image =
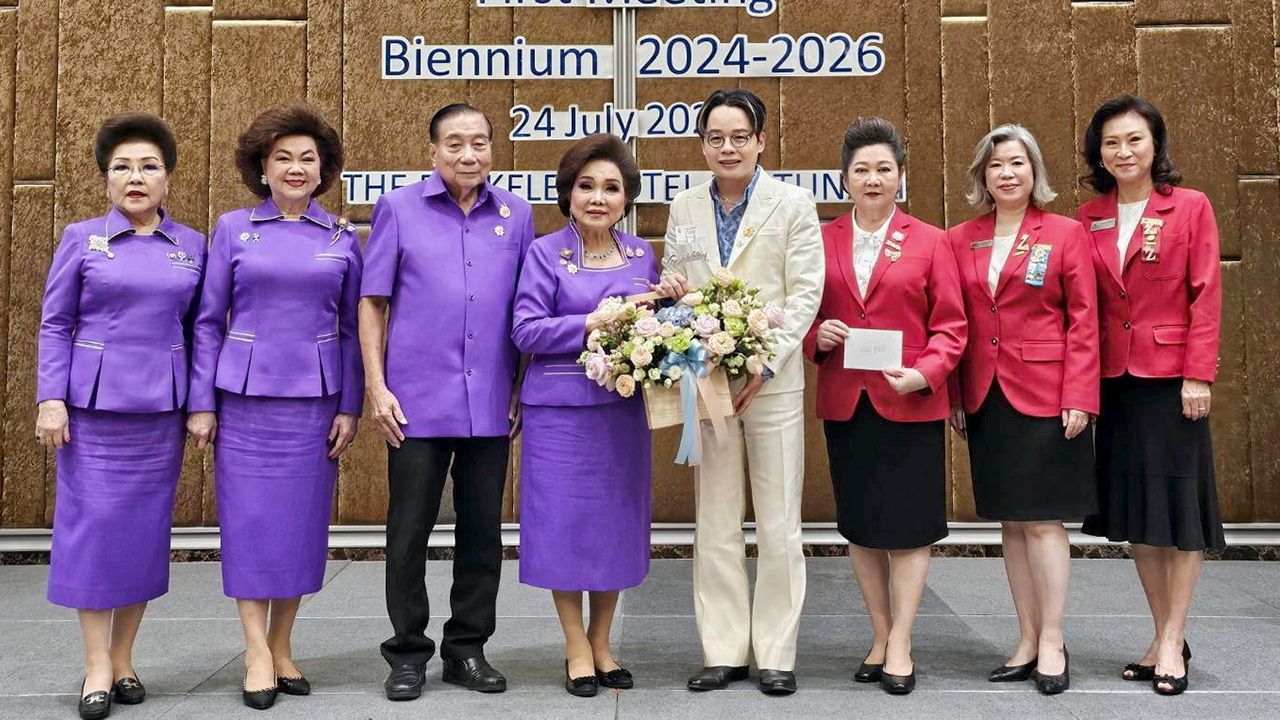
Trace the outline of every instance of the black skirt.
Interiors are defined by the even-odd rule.
[[[864,392],[859,400],[852,419],[845,421],[825,421],[824,426],[836,506],[839,533],[852,544],[875,549],[911,549],[930,545],[948,535],[945,513],[945,421],[915,422],[895,422],[880,417]]]
[[[1088,429],[1071,440],[1066,440],[1061,417],[1041,418],[1022,414],[1009,403],[997,380],[993,381],[987,396],[978,411],[965,417],[976,511],[983,519],[1003,521],[1041,521],[1080,518],[1097,511],[1096,484],[1094,480],[1094,450]]]
[[[1224,548],[1225,542],[1217,497],[1209,419],[1190,421],[1181,414],[1181,378],[1138,378],[1127,375],[1102,381],[1102,409],[1097,428],[1097,483],[1100,505],[1098,513],[1086,519],[1083,532],[1117,541],[1168,547],[1189,551]]]

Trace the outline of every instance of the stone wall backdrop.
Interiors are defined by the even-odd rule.
[[[1113,94],[1139,92],[1157,102],[1170,120],[1172,151],[1190,186],[1208,192],[1220,222],[1225,290],[1221,373],[1212,416],[1222,508],[1229,522],[1280,521],[1280,198],[1277,85],[1280,68],[1280,0],[1145,0],[1096,2],[1059,0],[781,0],[775,14],[756,18],[741,9],[653,9],[636,11],[637,34],[744,34],[761,43],[774,33],[884,32],[885,69],[873,78],[753,78],[740,82],[762,96],[770,108],[766,168],[819,169],[837,166],[842,129],[858,115],[881,114],[902,127],[910,145],[908,212],[939,225],[955,223],[973,215],[963,200],[963,175],[975,143],[993,124],[1021,121],[1040,138],[1059,198],[1050,209],[1070,214],[1090,193],[1078,187],[1080,134],[1097,102]],[[217,214],[253,201],[237,181],[231,156],[234,140],[255,113],[276,102],[302,97],[322,108],[343,134],[351,170],[400,170],[426,167],[426,119],[440,105],[462,99],[488,109],[495,125],[495,169],[554,169],[565,142],[510,142],[508,109],[514,104],[598,107],[613,97],[612,81],[385,81],[379,78],[381,35],[424,36],[428,44],[504,44],[521,35],[531,44],[611,44],[611,10],[478,8],[469,0],[0,0],[0,464],[0,527],[47,527],[53,511],[54,457],[32,442],[35,341],[43,283],[54,246],[65,224],[104,212],[102,180],[95,172],[90,145],[100,119],[131,108],[162,113],[180,135],[180,157],[169,208],[180,221],[207,230]],[[381,524],[385,511],[385,450],[368,428],[342,462],[334,521],[346,524]],[[678,433],[671,429],[655,435],[655,521],[692,520],[691,471],[671,465]],[[212,455],[189,450],[175,514],[179,525],[215,525]],[[809,522],[833,519],[820,422],[810,420],[804,516]],[[644,168],[704,169],[695,139],[641,139],[636,150]],[[699,100],[725,80],[648,79],[637,82],[637,104]],[[964,445],[954,443],[948,497],[953,520],[975,520]],[[640,233],[660,239],[667,214],[652,205],[639,212]],[[323,199],[327,206],[367,223],[370,207],[343,207],[336,189]],[[539,233],[556,229],[562,219],[551,205],[538,210]],[[517,469],[512,464],[507,518],[516,521]],[[825,220],[848,209],[832,204],[821,208]]]

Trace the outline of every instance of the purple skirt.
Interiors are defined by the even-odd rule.
[[[240,599],[292,598],[320,590],[325,570],[328,530],[338,464],[328,458],[328,434],[337,410],[338,397],[312,398],[255,397],[219,391],[218,425],[215,446],[215,481],[221,540],[222,575],[225,595]]]
[[[56,496],[47,599],[54,604],[84,610],[112,609],[151,600],[167,593],[169,583],[169,555],[172,518],[185,438],[184,417],[180,411],[157,413],[120,413],[68,407],[71,442],[57,451]]]
[[[601,405],[578,407],[522,406],[523,430],[519,495],[520,546],[520,579],[523,583],[547,589],[570,591],[613,591],[639,585],[648,573],[650,551],[651,485],[650,436],[642,400],[638,398]]]

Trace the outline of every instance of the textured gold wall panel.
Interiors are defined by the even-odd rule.
[[[1244,290],[1247,306],[1245,333],[1248,368],[1248,392],[1250,407],[1250,450],[1254,495],[1253,499],[1254,521],[1280,521],[1280,452],[1275,451],[1280,440],[1280,336],[1280,256],[1276,250],[1280,245],[1280,181],[1271,178],[1241,181],[1239,191],[1241,202]]]
[[[4,406],[5,396],[4,377],[8,359],[7,347],[8,291],[10,259],[11,221],[12,196],[14,132],[13,134],[15,70],[17,42],[17,12],[10,8],[0,12],[0,407]],[[4,525],[4,424],[0,421],[0,525]]]
[[[53,463],[43,447],[34,442],[35,404],[36,338],[40,320],[40,305],[45,277],[56,241],[53,226],[54,187],[43,185],[17,185],[13,187],[8,302],[8,356],[4,404],[3,525],[11,527],[37,527],[47,525],[46,492],[53,483],[45,475]]]
[[[1060,199],[1052,208],[1067,213],[1092,193],[1074,186],[1082,130],[1099,101],[1122,92],[1145,92],[1167,113],[1175,161],[1191,186],[1209,192],[1221,224],[1225,284],[1222,366],[1212,419],[1224,512],[1233,520],[1280,520],[1280,433],[1269,409],[1280,405],[1280,301],[1279,266],[1280,224],[1277,0],[1138,0],[1134,3],[1051,0],[785,0],[775,14],[757,19],[735,9],[636,10],[637,35],[745,34],[756,43],[776,33],[884,32],[887,65],[879,76],[850,78],[638,79],[638,108],[649,102],[698,102],[719,86],[743,86],[760,94],[768,107],[765,168],[835,169],[843,129],[856,115],[882,114],[901,126],[910,149],[908,211],[935,224],[954,224],[976,214],[963,199],[973,145],[995,122],[1020,121],[1038,134]],[[30,442],[38,302],[53,240],[62,224],[102,212],[101,184],[91,157],[92,136],[101,117],[126,107],[162,111],[178,133],[181,159],[167,206],[180,221],[205,231],[217,213],[254,202],[231,164],[234,141],[255,114],[277,102],[304,97],[321,108],[344,136],[348,170],[410,170],[428,167],[427,119],[439,106],[462,99],[486,110],[495,124],[495,169],[554,170],[566,142],[511,142],[509,108],[516,103],[597,110],[614,95],[612,81],[382,81],[380,37],[423,35],[429,44],[508,44],[519,34],[532,43],[612,43],[612,13],[598,10],[476,8],[472,0],[141,0],[128,15],[106,12],[103,1],[23,0],[20,8],[0,10],[0,231],[1,346],[6,343],[3,434],[0,438],[0,525],[47,524],[52,505],[52,461]],[[386,509],[385,448],[368,423],[341,465],[335,518],[344,523],[381,523]],[[662,523],[692,519],[692,471],[672,464],[679,430],[654,433],[654,518]],[[216,524],[211,454],[188,449],[175,517],[180,524]],[[821,424],[812,416],[814,390],[807,398],[805,520],[831,520],[833,508]],[[636,144],[640,167],[705,170],[697,139],[643,139]],[[955,520],[975,520],[965,445],[952,437],[947,507]],[[666,208],[648,205],[638,213],[641,234],[660,237],[665,227]],[[327,208],[367,222],[370,206],[340,207],[338,189],[321,198]],[[537,209],[538,232],[557,230],[564,221],[552,205]],[[503,517],[514,520],[518,488],[509,483]],[[849,208],[837,203],[820,208],[825,220]],[[440,519],[453,518],[448,493]],[[519,473],[516,446],[510,473]]]
[[[1226,23],[1230,21],[1230,3],[1223,0],[1134,0],[1139,25]]]
[[[1075,123],[1077,143],[1077,176],[1085,174],[1081,140],[1094,111],[1103,101],[1115,95],[1136,93],[1138,89],[1138,74],[1136,50],[1136,31],[1133,25],[1133,5],[1105,3],[1083,3],[1072,6],[1072,24],[1075,95]],[[1077,205],[1093,197],[1092,190],[1076,183]],[[1068,188],[1061,184],[1059,191],[1065,193]]]
[[[304,19],[307,14],[308,0],[211,0],[215,19],[240,19],[245,20],[286,19],[297,20]]]
[[[1184,174],[1188,185],[1206,192],[1212,201],[1222,236],[1222,257],[1239,257],[1240,249],[1235,227],[1236,190],[1235,130],[1238,124],[1228,110],[1234,106],[1231,78],[1231,28],[1140,27],[1137,32],[1139,91],[1162,109],[1168,124],[1171,155]]]
[[[906,114],[905,141],[909,149],[908,166],[908,212],[920,219],[940,226],[945,222],[944,203],[944,160],[943,143],[944,129],[938,101],[942,93],[941,64],[941,23],[938,3],[933,0],[906,0],[904,13],[905,31],[905,78]]]
[[[1264,0],[1234,0],[1232,4],[1234,41],[1233,49],[1237,128],[1237,171],[1241,173],[1275,173],[1280,167],[1277,138],[1280,134],[1280,115],[1277,111],[1277,97],[1280,92],[1280,78],[1272,61],[1277,38],[1274,34],[1274,8]],[[1247,118],[1255,120],[1239,121]]]
[[[1212,390],[1211,423],[1218,491],[1224,522],[1246,522],[1253,516],[1253,491],[1252,470],[1249,459],[1250,436],[1249,427],[1251,408],[1247,394],[1244,275],[1240,261],[1222,262],[1223,298],[1219,377]]]
[[[23,0],[18,16],[18,41],[16,79],[15,137],[23,140],[14,147],[14,180],[51,180],[54,176],[54,160],[57,102],[57,64],[58,0]]]
[[[1072,79],[1071,6],[1069,0],[1010,0],[994,4],[989,10],[991,115],[993,125],[1014,122],[1026,126],[1034,135],[1044,154],[1050,183],[1059,197],[1045,208],[1053,212],[1068,213],[1074,210],[1075,160],[1074,96]],[[1032,26],[1036,32],[1025,33]],[[1009,42],[1017,36],[1019,42]]]
[[[162,0],[134,1],[130,14],[120,13],[114,0],[81,0],[63,3],[59,11],[56,174],[55,228],[60,228],[75,220],[83,207],[105,207],[104,183],[94,159],[93,144],[99,122],[107,116],[124,111],[160,112],[164,61],[164,8]]]
[[[942,21],[942,96],[941,108],[944,128],[945,172],[945,207],[947,224],[955,224],[977,214],[964,197],[968,188],[967,172],[976,144],[991,129],[990,118],[991,101],[987,82],[975,82],[975,78],[985,80],[988,73],[988,29],[985,20],[964,19]]]

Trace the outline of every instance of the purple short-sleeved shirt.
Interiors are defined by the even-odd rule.
[[[373,228],[365,247],[361,296],[389,297],[390,313],[385,363],[386,385],[398,400],[409,423],[402,428],[408,437],[442,437],[501,436],[509,433],[508,408],[519,356],[510,337],[515,290],[523,255],[534,238],[532,208],[523,200],[488,183],[480,189],[476,204],[465,215],[436,174],[425,180],[380,196],[373,211]]]

